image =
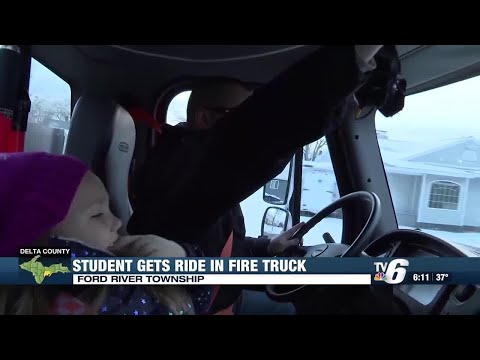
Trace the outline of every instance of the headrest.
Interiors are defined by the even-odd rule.
[[[136,139],[135,125],[131,115],[123,108],[111,100],[92,97],[81,97],[76,104],[72,116],[70,129],[67,141],[65,153],[81,160],[103,181],[110,196],[111,207],[114,214],[122,220],[124,230],[132,213],[131,207],[128,195],[128,178]]]

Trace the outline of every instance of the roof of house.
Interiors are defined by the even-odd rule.
[[[458,146],[458,157],[461,153],[459,151],[464,148],[468,151],[472,151],[478,154],[478,160],[480,164],[480,141],[473,137],[468,137],[453,139],[438,140],[434,142],[418,142],[390,139],[387,137],[385,132],[380,132],[378,139],[382,157],[387,172],[412,175],[430,174],[434,175],[467,178],[480,178],[480,166],[477,166],[477,157],[475,153],[475,161],[471,162],[467,165],[459,159],[458,163],[441,163],[433,161],[425,161],[429,155],[439,152],[443,152]],[[324,169],[333,170],[328,149],[325,145],[322,153],[315,162],[309,161],[304,161],[304,166],[317,170]],[[460,146],[464,143],[464,147]]]
[[[480,168],[477,163],[477,157],[476,152],[480,150],[480,142],[473,137],[463,137],[465,138],[449,139],[432,142],[418,142],[391,140],[387,138],[379,139],[379,143],[383,160],[387,171],[397,173],[409,174],[413,175],[418,174],[428,174],[457,177],[472,178],[480,177]],[[475,152],[475,161],[466,163],[462,161],[462,154],[466,151],[471,151]],[[450,157],[452,156],[458,161],[452,162],[441,162],[442,158],[441,154],[450,150]],[[478,149],[471,150],[473,145],[478,145]],[[451,152],[452,148],[454,151],[453,155]]]

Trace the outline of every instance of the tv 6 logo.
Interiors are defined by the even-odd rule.
[[[409,265],[409,261],[405,259],[396,259],[389,262],[374,262],[375,270],[377,273],[375,276],[375,280],[379,281],[380,280],[384,281],[388,284],[398,284],[402,283],[405,278],[406,274],[406,269]]]

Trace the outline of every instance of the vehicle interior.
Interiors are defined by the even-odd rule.
[[[322,247],[323,256],[342,256],[362,231],[362,242],[348,256],[409,257],[478,257],[480,253],[480,209],[473,204],[480,195],[480,142],[476,142],[475,135],[480,135],[480,128],[473,124],[476,113],[462,115],[476,102],[473,98],[475,78],[480,74],[480,45],[397,45],[403,77],[408,85],[404,110],[390,118],[385,118],[373,107],[356,120],[348,122],[327,137],[298,150],[285,171],[241,203],[249,236],[267,236],[276,234],[275,221],[282,231],[301,221],[307,221],[328,205],[349,194],[374,193],[378,199],[369,202],[357,197],[342,208],[332,208],[320,224],[304,234],[305,256]],[[124,95],[134,96],[159,124],[183,122],[188,93],[195,82],[204,77],[228,77],[257,87],[267,83],[289,66],[321,46],[314,45],[33,45],[21,48],[31,53],[32,65],[28,72],[31,108],[26,129],[25,151],[45,150],[73,155],[85,161],[104,182],[111,196],[112,209],[125,225],[135,208],[135,199],[128,185],[158,138],[150,123],[135,121],[120,104]],[[394,302],[397,312],[404,314],[480,314],[480,287],[473,285],[414,285],[359,288],[324,286],[301,288],[279,287],[266,289],[268,296],[280,303],[294,303],[297,313],[319,314],[375,312],[360,308],[372,296],[379,299],[377,303]],[[36,107],[45,106],[41,96],[57,96],[49,85],[47,72],[65,84],[62,96],[69,101],[63,118],[58,108],[43,117]],[[458,99],[442,93],[446,88],[458,94]],[[465,123],[452,117],[442,116],[448,113],[465,118]],[[404,138],[398,139],[391,135],[398,129]],[[453,133],[450,128],[464,129],[464,134]],[[435,151],[425,148],[427,137]],[[453,165],[448,164],[450,157],[457,162]],[[35,71],[44,68],[37,77]],[[415,146],[408,143],[416,138]]]

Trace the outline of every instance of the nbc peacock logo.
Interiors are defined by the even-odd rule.
[[[386,276],[384,272],[379,272],[377,273],[376,273],[374,277],[374,281],[386,281]]]

